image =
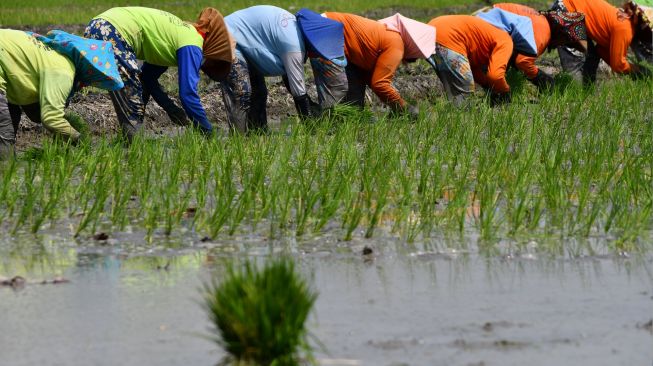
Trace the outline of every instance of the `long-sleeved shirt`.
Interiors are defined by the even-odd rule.
[[[71,92],[75,76],[75,68],[73,63],[66,57],[53,50],[22,31],[3,29],[0,33],[0,90],[5,92],[9,102],[18,105],[26,105],[38,103],[40,107],[40,116],[42,125],[52,131],[61,135],[76,138],[79,134],[64,117],[64,110],[67,99]]]
[[[203,57],[202,53],[203,39],[193,25],[185,22],[174,15],[164,11],[142,7],[119,7],[110,9],[96,17],[107,20],[114,26],[136,53],[136,57],[146,63],[157,67],[148,70],[157,70],[162,73],[168,67],[178,66],[179,97],[185,112],[195,125],[206,131],[211,131],[212,127],[201,104],[197,88],[200,78],[200,69]],[[144,75],[146,79],[150,76]]]
[[[613,71],[617,73],[629,73],[631,70],[631,65],[626,58],[627,52],[634,35],[633,26],[629,19],[621,18],[618,15],[619,10],[615,7],[603,0],[564,0],[564,4],[568,11],[584,13],[586,26],[589,39],[596,42],[598,52],[601,58],[608,63]]]
[[[236,41],[237,56],[255,67],[258,72],[264,76],[286,76],[288,80],[291,94],[296,97],[306,94],[304,71],[303,65],[305,56],[305,48],[303,38],[294,15],[283,9],[267,5],[249,7],[235,12],[224,18],[228,29]]]
[[[510,35],[506,32],[497,28],[484,20],[477,17],[465,15],[451,15],[434,18],[428,23],[436,28],[437,36],[437,43],[467,57],[469,61],[475,81],[479,84],[498,93],[508,92],[510,88],[505,78],[506,69],[513,50],[513,43]]]
[[[326,17],[343,23],[345,40],[345,54],[348,62],[369,73],[365,77],[369,82],[370,87],[382,102],[391,106],[404,107],[406,103],[392,84],[395,72],[403,60],[404,50],[404,45],[399,33],[388,29],[384,24],[366,18],[351,14],[332,12],[326,12]]]
[[[510,3],[500,3],[493,6],[515,14],[529,17],[532,21],[538,57],[543,54],[546,50],[551,38],[551,30],[548,22],[545,16],[541,15],[538,11],[525,5]],[[535,64],[536,57],[522,55],[518,54],[515,59],[515,66],[526,75],[527,78],[532,79],[537,76],[539,69]]]

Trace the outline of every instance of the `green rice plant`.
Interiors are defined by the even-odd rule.
[[[230,264],[223,279],[214,278],[212,282],[204,285],[203,292],[204,306],[214,327],[215,336],[211,338],[229,353],[230,357],[236,364],[243,365],[279,366],[284,365],[300,365],[302,358],[311,360],[311,348],[308,342],[308,333],[305,323],[318,296],[297,272],[294,262],[289,259],[282,258],[268,260],[261,269],[253,262],[248,260],[241,266]]]

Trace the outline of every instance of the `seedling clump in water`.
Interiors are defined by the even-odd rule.
[[[258,268],[254,262],[247,261],[241,266],[232,265],[228,267],[225,279],[216,280],[204,286],[204,303],[216,335],[213,339],[228,352],[232,361],[239,365],[288,366],[300,364],[300,358],[311,359],[311,349],[308,343],[305,322],[317,297],[297,272],[294,263],[289,259],[275,259],[267,262],[262,268]]]

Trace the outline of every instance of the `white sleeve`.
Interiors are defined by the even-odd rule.
[[[290,91],[293,97],[297,97],[306,94],[303,60],[304,60],[303,52],[287,52],[282,55],[282,59],[286,73],[290,88]]]

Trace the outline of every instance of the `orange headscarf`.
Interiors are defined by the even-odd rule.
[[[222,14],[214,8],[208,7],[201,11],[197,21],[194,25],[197,30],[203,34],[204,38],[203,49],[202,48],[204,59],[215,61],[213,64],[220,65],[220,68],[227,68],[227,70],[214,70],[221,74],[227,72],[235,56],[235,42],[229,32],[223,18]]]

